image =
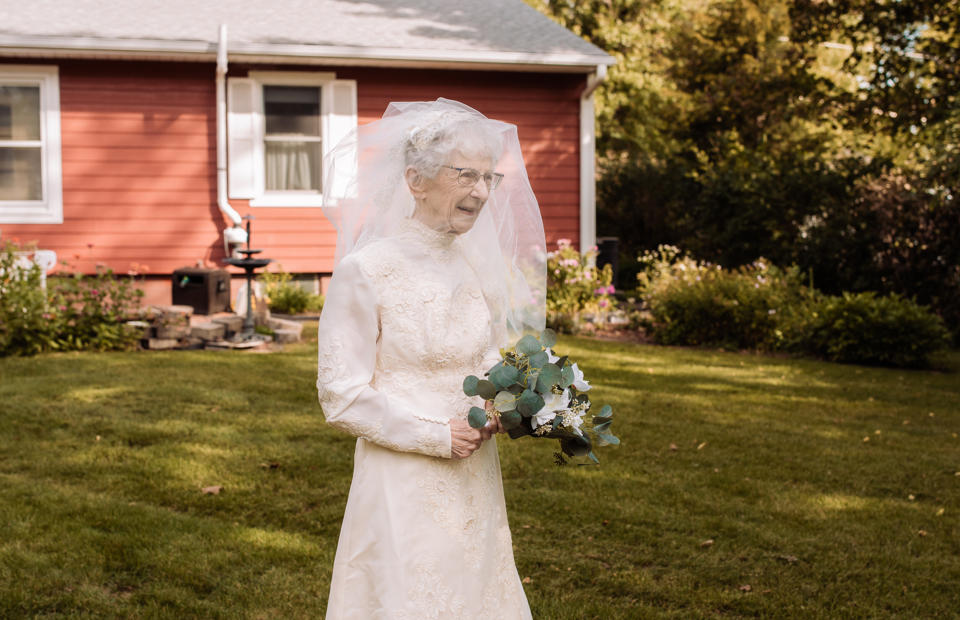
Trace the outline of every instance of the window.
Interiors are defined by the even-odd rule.
[[[356,126],[356,83],[351,80],[337,80],[334,73],[288,72],[251,72],[249,78],[233,78],[229,79],[228,148],[228,173],[230,198],[251,198],[250,206],[321,206],[323,187],[323,156]]]
[[[316,87],[264,85],[262,90],[265,126],[264,147],[265,187],[266,192],[283,191],[304,191],[314,193],[322,191],[321,182],[322,133],[321,128],[321,89]]]
[[[59,91],[57,68],[44,66],[18,66],[0,65],[0,223],[62,223],[62,199],[60,157]]]

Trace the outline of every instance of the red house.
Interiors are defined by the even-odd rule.
[[[381,0],[167,1],[34,0],[3,12],[0,34],[0,239],[20,239],[54,251],[74,269],[90,272],[102,263],[121,274],[133,269],[145,274],[148,302],[170,302],[170,273],[182,266],[221,266],[227,251],[224,232],[247,214],[254,214],[253,243],[287,272],[317,283],[332,270],[335,233],[320,211],[321,156],[354,126],[379,118],[389,101],[431,100],[441,96],[462,101],[485,114],[517,125],[533,188],[541,206],[548,242],[568,237],[586,248],[595,240],[593,91],[614,59],[517,0]]]

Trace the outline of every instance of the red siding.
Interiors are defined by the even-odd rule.
[[[63,225],[3,225],[4,238],[15,237],[54,250],[74,268],[91,271],[98,262],[124,273],[134,264],[148,265],[150,273],[161,274],[198,261],[218,265],[224,256],[221,234],[225,221],[216,204],[216,143],[214,69],[212,65],[169,63],[63,61],[60,65],[64,214]],[[579,91],[585,78],[571,75],[392,69],[344,68],[335,70],[339,78],[358,80],[358,120],[363,123],[378,119],[390,101],[430,100],[441,97],[459,100],[489,116],[517,124],[531,182],[540,203],[549,243],[563,237],[579,239]],[[289,272],[330,272],[335,234],[318,208],[250,208],[247,201],[231,200],[236,211],[255,214],[253,243]],[[232,66],[230,75],[244,75],[250,67]]]

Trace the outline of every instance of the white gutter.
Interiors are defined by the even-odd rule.
[[[580,251],[584,252],[596,246],[596,163],[594,91],[605,80],[607,69],[606,65],[597,65],[594,73],[588,76],[586,86],[580,97],[580,232],[579,245]]]
[[[427,49],[296,44],[266,44],[237,42],[233,46],[229,55],[234,62],[353,66],[490,69],[555,72],[591,72],[599,63],[613,64],[615,60],[574,52],[549,53],[511,52],[492,50]],[[34,35],[0,35],[0,56],[19,57],[111,58],[172,60],[208,62],[220,56],[221,41],[216,45],[203,41],[128,39],[112,39],[96,37],[54,37]]]
[[[227,169],[226,165],[227,129],[226,84],[225,80],[227,71],[227,24],[221,24],[219,28],[219,36],[217,50],[216,81],[216,117],[217,139],[217,202],[220,209],[233,224],[232,228],[224,229],[224,245],[227,256],[231,255],[230,244],[241,244],[246,242],[247,232],[240,226],[242,221],[241,216],[229,205],[227,190]]]

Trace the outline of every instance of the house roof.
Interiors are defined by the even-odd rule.
[[[21,3],[6,2],[0,9],[0,56],[138,58],[211,61],[216,57],[219,27],[226,23],[229,61],[354,65],[494,68],[586,72],[615,62],[611,56],[517,0],[33,0]]]

